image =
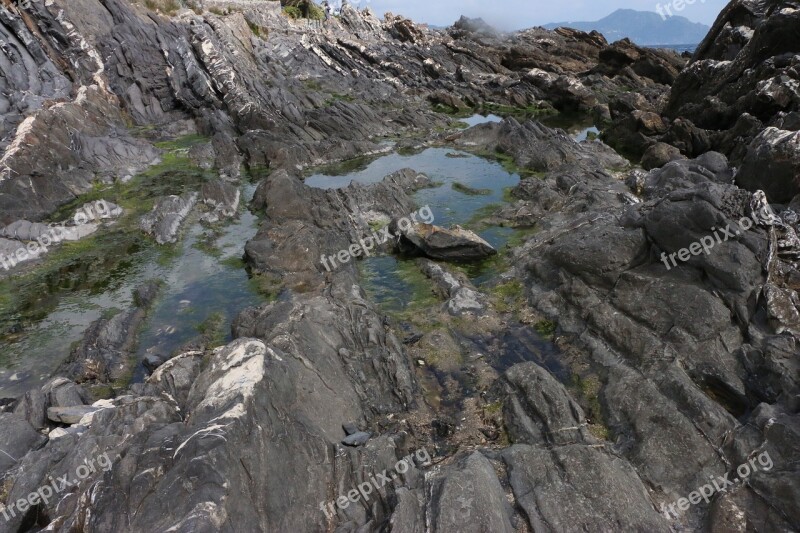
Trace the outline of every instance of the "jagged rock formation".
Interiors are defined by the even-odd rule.
[[[800,192],[800,175],[797,170],[800,160],[797,132],[800,127],[800,39],[797,29],[800,24],[800,11],[795,1],[769,1],[733,0],[723,11],[687,67],[674,79],[668,100],[656,102],[626,97],[628,105],[611,105],[614,127],[603,135],[611,144],[638,156],[661,140],[678,148],[685,156],[696,157],[710,150],[716,150],[728,156],[739,169],[736,180],[739,185],[752,191],[763,189],[772,202],[787,204]]]
[[[434,31],[392,14],[382,20],[351,7],[322,31],[281,17],[274,3],[226,2],[227,15],[184,9],[167,18],[124,0],[53,0],[20,7],[2,0],[0,76],[0,219],[8,232],[37,231],[37,223],[102,180],[124,179],[156,160],[155,140],[201,131],[213,140],[191,154],[220,175],[201,189],[161,200],[142,223],[161,242],[173,242],[198,199],[215,208],[207,223],[234,214],[240,198],[232,187],[243,165],[269,169],[250,205],[264,217],[244,253],[249,271],[276,286],[274,300],[242,311],[232,326],[232,342],[211,350],[185,350],[127,389],[117,382],[129,369],[130,346],[152,290],[132,309],[94,323],[61,372],[69,375],[0,405],[0,446],[14,461],[0,454],[1,531],[398,531],[723,530],[792,530],[798,526],[798,359],[800,336],[798,204],[771,207],[767,200],[789,203],[796,175],[796,3],[732,1],[686,71],[679,55],[566,29],[497,34],[479,21],[462,19],[446,31]],[[354,260],[324,261],[374,235],[374,227],[414,212],[412,193],[432,183],[409,168],[376,183],[323,191],[304,184],[300,172],[308,166],[389,151],[384,138],[414,134],[454,147],[503,156],[533,176],[519,181],[510,203],[491,215],[507,224],[539,229],[513,251],[513,268],[498,280],[516,287],[527,306],[558,324],[556,334],[573,349],[562,355],[571,372],[500,360],[504,350],[530,351],[535,339],[529,318],[512,321],[488,295],[446,267],[423,259],[418,263],[443,300],[426,331],[405,330],[382,315],[363,289]],[[649,172],[628,168],[628,162],[600,141],[575,142],[561,131],[516,118],[435,136],[450,120],[438,110],[591,111],[605,128],[604,137],[626,152],[647,153]],[[424,397],[416,353],[457,352],[441,379],[442,389],[464,393],[455,399]],[[749,462],[760,466],[732,489],[671,515],[668,505]],[[103,453],[109,468],[93,470],[55,497],[17,506],[17,502]],[[115,385],[115,397],[91,404],[83,385]],[[385,484],[340,502],[343,495],[392,471]],[[469,439],[453,439],[453,433],[480,418]],[[734,233],[744,216],[753,222],[748,230]],[[146,136],[132,126],[156,127]],[[359,447],[341,443],[355,434]]]

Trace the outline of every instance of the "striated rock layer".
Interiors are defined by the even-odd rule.
[[[0,401],[0,531],[504,531],[637,530],[780,531],[800,528],[798,454],[800,290],[796,151],[797,5],[792,1],[730,3],[686,70],[679,56],[568,29],[499,34],[480,22],[463,18],[446,31],[435,31],[390,14],[380,19],[351,7],[322,30],[283,17],[274,3],[226,2],[212,11],[181,9],[169,18],[122,0],[53,0],[20,6],[0,3],[0,138],[0,221],[18,235],[102,181],[125,180],[159,158],[152,142],[198,131],[211,137],[211,146],[195,156],[220,176],[199,190],[160,199],[140,224],[161,243],[173,242],[198,199],[216,209],[212,221],[235,213],[240,197],[227,185],[239,179],[242,164],[270,170],[256,190],[250,207],[264,213],[258,233],[244,248],[248,270],[277,288],[273,300],[239,313],[226,346],[185,350],[157,367],[142,383],[123,384],[137,327],[156,294],[155,284],[142,288],[134,308],[94,322],[57,377],[20,398]],[[411,195],[431,181],[408,168],[373,184],[324,191],[305,185],[299,172],[312,165],[389,151],[383,139],[409,135],[510,160],[525,176],[491,217],[511,227],[537,227],[511,254],[510,268],[495,280],[542,317],[563,347],[566,373],[534,363],[489,365],[505,343],[530,348],[532,318],[511,322],[496,300],[447,266],[424,259],[415,263],[431,281],[441,302],[423,333],[389,321],[366,295],[354,259],[327,268],[323,260],[364,241],[376,222],[390,222],[417,210]],[[451,121],[439,111],[511,109],[536,114],[554,110],[593,113],[607,141],[628,155],[646,156],[648,171],[635,168],[601,141],[575,142],[562,131],[515,117],[437,136]],[[436,355],[456,351],[461,383],[445,371],[433,377],[442,390],[462,390],[462,398],[435,398],[416,354],[427,348]],[[93,402],[85,387],[114,383],[113,397]],[[481,437],[458,440],[479,417]],[[429,242],[414,243],[435,258]]]

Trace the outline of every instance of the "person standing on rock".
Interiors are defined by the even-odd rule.
[[[325,21],[326,23],[330,20],[331,16],[332,9],[330,4],[328,0],[324,0],[323,2],[323,6],[325,14]]]

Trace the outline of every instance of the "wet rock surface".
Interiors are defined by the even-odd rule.
[[[182,223],[189,215],[196,204],[198,197],[198,193],[186,193],[180,196],[171,196],[158,201],[152,212],[141,218],[140,226],[144,232],[153,236],[158,244],[169,244],[177,242]]]
[[[687,67],[678,55],[565,28],[503,34],[466,17],[447,30],[433,30],[391,13],[382,20],[349,6],[322,30],[282,17],[276,5],[238,4],[224,12],[182,9],[168,17],[123,0],[52,2],[0,6],[0,36],[17,51],[0,64],[0,252],[41,235],[52,213],[98,185],[124,182],[166,154],[153,143],[200,132],[208,137],[185,152],[210,177],[179,192],[157,192],[153,209],[134,221],[159,244],[176,243],[198,201],[208,208],[200,219],[211,226],[238,215],[242,167],[259,181],[249,207],[260,214],[259,229],[243,250],[248,274],[269,293],[262,304],[243,309],[222,338],[145,361],[150,375],[130,381],[138,332],[159,291],[155,283],[141,288],[129,309],[94,321],[51,381],[1,405],[0,458],[0,531],[342,531],[797,530],[800,320],[797,176],[797,12],[794,2],[731,1]],[[388,136],[411,136],[401,147],[436,144],[499,159],[523,176],[502,205],[480,215],[493,226],[535,228],[501,251],[469,229],[399,223],[419,208],[417,198],[437,180],[410,168],[337,189],[313,188],[303,182],[304,168],[389,152]],[[367,291],[361,262],[394,254],[396,247],[428,256],[410,263],[432,303],[389,316]],[[595,114],[604,140],[576,142],[564,131],[532,119],[558,110]],[[469,109],[517,116],[461,130],[442,112]],[[735,487],[675,512],[675,503],[722,476],[740,480]],[[75,482],[56,498],[19,508],[11,505],[64,475]],[[497,271],[477,276],[459,261],[489,257]],[[77,468],[103,455],[109,463],[76,479]],[[643,164],[635,168],[609,144]]]
[[[398,237],[398,249],[403,252],[412,252],[417,251],[433,259],[452,261],[467,261],[480,259],[498,253],[491,245],[472,231],[464,229],[458,226],[448,229],[429,224],[416,223],[411,225],[408,229],[397,227],[394,232]]]

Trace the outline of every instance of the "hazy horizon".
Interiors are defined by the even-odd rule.
[[[386,12],[402,15],[416,21],[441,26],[450,26],[462,15],[482,18],[494,26],[504,30],[515,30],[552,23],[567,22],[592,21],[599,20],[621,8],[655,12],[658,5],[672,5],[673,2],[645,0],[612,0],[608,2],[599,3],[582,0],[564,0],[557,3],[537,1],[509,0],[500,0],[487,7],[486,1],[470,0],[362,0],[357,5],[361,7],[368,6],[380,17]],[[693,5],[685,5],[682,11],[672,10],[673,14],[684,17],[693,22],[699,22],[710,26],[729,0],[697,0]],[[350,0],[355,4],[357,0]]]

